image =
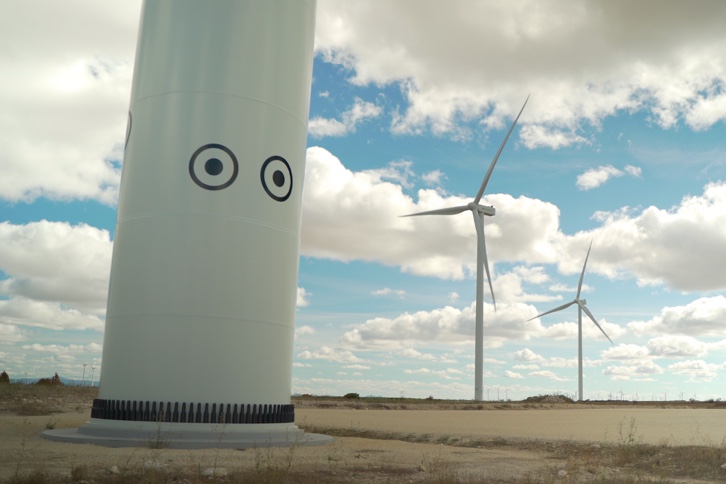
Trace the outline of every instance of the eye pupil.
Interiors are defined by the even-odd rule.
[[[214,176],[219,175],[223,170],[223,165],[222,161],[217,158],[211,158],[206,161],[204,168],[207,174]]]
[[[277,187],[281,187],[284,185],[285,181],[285,177],[283,173],[279,170],[276,170],[273,175],[273,181]]]

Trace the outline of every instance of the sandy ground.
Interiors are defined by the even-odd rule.
[[[94,472],[123,474],[131,470],[144,468],[183,469],[196,475],[209,468],[222,467],[230,471],[273,467],[311,472],[326,476],[328,482],[440,482],[453,472],[460,476],[496,481],[530,479],[537,476],[554,475],[565,466],[565,461],[552,458],[538,446],[462,447],[432,443],[420,443],[352,437],[337,437],[330,445],[287,449],[209,450],[184,450],[141,448],[107,448],[93,445],[52,442],[39,437],[49,424],[57,428],[79,427],[89,418],[89,411],[85,409],[46,416],[23,417],[6,413],[0,414],[0,481],[38,469],[69,477],[73,468],[83,464]],[[520,410],[392,410],[337,408],[296,408],[297,424],[304,428],[321,428],[439,436],[462,441],[489,439],[511,440],[580,441],[583,449],[596,442],[617,442],[628,436],[646,442],[675,445],[723,445],[726,441],[726,412],[717,409],[599,408],[570,407]]]

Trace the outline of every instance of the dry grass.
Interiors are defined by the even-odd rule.
[[[516,479],[483,478],[467,474],[444,456],[423,456],[418,468],[404,467],[388,462],[370,464],[342,461],[334,446],[326,447],[327,463],[316,467],[302,464],[294,446],[287,449],[251,449],[244,452],[254,452],[253,464],[230,470],[228,475],[220,477],[205,476],[201,466],[174,468],[146,466],[136,462],[113,470],[83,464],[73,466],[68,475],[63,476],[36,469],[26,469],[19,465],[16,474],[6,482],[14,484],[77,483],[176,482],[193,484],[214,482],[323,484],[328,483],[422,483],[427,484],[480,483],[547,483],[610,482],[622,483],[639,482],[726,482],[726,469],[720,468],[726,461],[726,442],[694,442],[690,445],[645,444],[638,433],[637,421],[631,420],[620,423],[615,443],[608,444],[502,438],[469,438],[421,433],[380,432],[352,427],[344,428],[300,425],[305,431],[343,437],[373,440],[394,440],[416,444],[432,444],[449,447],[523,451],[539,456],[552,463],[536,474]],[[25,416],[44,415],[51,416],[46,427],[54,425],[53,415],[60,411],[89,409],[98,388],[86,387],[0,384],[0,413]],[[466,410],[548,408],[552,405],[580,405],[584,404],[541,401],[483,404],[478,402],[401,399],[358,399],[299,397],[292,400],[296,406],[322,408],[359,408],[386,410],[429,409]],[[678,405],[714,408],[722,402],[684,403]],[[159,450],[149,447],[138,452],[154,453]]]
[[[45,385],[23,384],[0,384],[0,413],[8,413],[23,416],[35,416],[50,415],[70,410],[80,411],[86,408],[90,409],[93,399],[98,395],[98,388],[86,386]]]

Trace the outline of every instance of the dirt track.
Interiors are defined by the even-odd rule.
[[[613,408],[579,407],[570,406],[547,409],[462,411],[430,410],[398,410],[394,411],[339,409],[333,410],[306,408],[297,410],[297,422],[309,425],[360,428],[379,431],[406,433],[426,433],[467,438],[488,438],[562,440],[572,440],[584,442],[607,442],[616,443],[630,435],[643,443],[678,445],[713,445],[726,444],[726,409],[692,409],[617,407]]]

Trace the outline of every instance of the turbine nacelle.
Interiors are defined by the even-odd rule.
[[[475,202],[470,202],[467,206],[469,210],[480,213],[487,216],[494,216],[496,212],[495,208],[492,206],[483,206]]]
[[[586,299],[576,299],[575,302],[579,304],[577,305],[584,306],[587,304],[587,303]]]

